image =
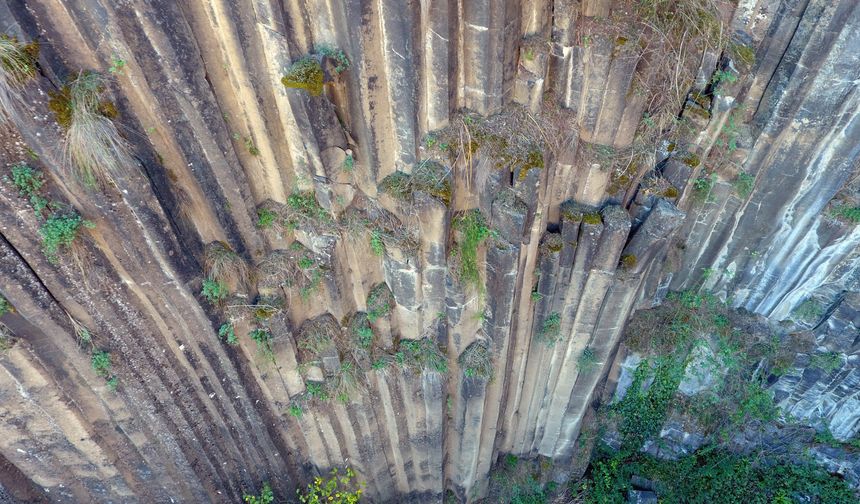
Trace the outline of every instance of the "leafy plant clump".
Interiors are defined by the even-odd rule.
[[[857,502],[855,493],[843,479],[829,474],[816,465],[779,460],[775,461],[759,460],[707,446],[694,453],[675,460],[659,459],[642,453],[609,455],[604,453],[592,463],[591,478],[573,486],[572,490],[580,492],[581,501],[590,504],[623,503],[631,487],[631,479],[634,475],[654,482],[660,502],[685,503],[715,503],[786,504],[798,502],[821,504],[845,504]]]
[[[328,212],[317,202],[316,195],[312,190],[305,192],[293,192],[287,199],[288,214],[285,219],[289,227],[294,228],[306,225],[311,225],[318,226],[331,224],[332,219]]]
[[[229,345],[235,345],[238,343],[238,339],[235,333],[235,328],[231,322],[226,322],[220,326],[218,333],[220,338],[224,339]]]
[[[272,346],[272,333],[266,329],[260,328],[256,328],[249,332],[249,336],[257,345],[258,351],[268,358],[274,361],[274,356]]]
[[[367,319],[372,323],[381,318],[388,316],[395,305],[393,294],[386,284],[383,282],[372,287],[367,299]]]
[[[442,374],[447,374],[449,368],[447,356],[441,351],[436,343],[428,338],[423,338],[419,340],[401,340],[398,354],[395,355],[395,360],[406,369],[410,369],[417,373],[426,370],[436,372]]]
[[[483,289],[478,261],[478,246],[486,239],[491,236],[491,231],[479,210],[471,210],[454,219],[453,226],[460,234],[456,251],[459,261],[459,278],[466,286],[470,286],[481,293]]]
[[[46,220],[40,227],[39,232],[42,238],[42,248],[45,255],[51,263],[56,263],[58,260],[58,254],[64,250],[69,250],[74,256],[75,252],[73,248],[80,233],[83,228],[94,228],[95,224],[84,219],[76,213],[60,213],[56,212],[50,216]]]
[[[450,180],[450,170],[436,162],[425,160],[413,169],[411,174],[397,171],[386,177],[380,182],[379,189],[397,199],[413,203],[415,192],[423,192],[434,197],[446,204],[450,205],[452,194],[452,188]]]
[[[49,201],[40,194],[41,189],[45,182],[44,178],[41,172],[22,163],[11,167],[12,182],[18,190],[20,195],[27,198],[37,215],[42,216],[42,212],[49,206]]]
[[[318,48],[319,53],[333,61],[336,65],[334,69],[335,74],[339,74],[347,70],[352,65],[343,50],[330,47],[325,45]]]
[[[272,210],[267,208],[261,208],[257,210],[258,219],[256,225],[260,229],[269,229],[277,222],[278,218],[278,214]]]
[[[751,175],[743,171],[738,173],[737,178],[734,180],[733,185],[739,197],[746,199],[752,191],[756,179]]]
[[[648,361],[643,361],[634,372],[634,379],[623,399],[613,407],[613,414],[619,419],[618,430],[622,437],[621,453],[633,453],[639,450],[646,440],[658,433],[665,420],[666,416],[684,372],[684,362],[670,357],[656,360],[653,371]],[[654,381],[645,389],[645,382],[652,375]]]
[[[599,366],[599,359],[595,351],[590,347],[585,347],[577,359],[577,362],[580,372],[586,374],[596,370]]]
[[[111,358],[109,352],[94,349],[91,358],[91,366],[97,376],[105,379],[108,386],[111,390],[115,390],[118,384],[118,378],[112,374],[112,367]]]
[[[357,504],[362,496],[364,484],[354,482],[356,475],[352,469],[348,467],[342,473],[337,469],[333,469],[328,478],[316,477],[312,483],[308,485],[306,491],[297,490],[299,501],[303,504]]]
[[[561,318],[559,312],[553,312],[544,320],[536,335],[538,340],[550,346],[560,339],[561,333]]]
[[[209,278],[203,279],[201,294],[210,304],[218,304],[229,295],[229,288],[223,283]]]
[[[489,380],[493,378],[492,356],[487,343],[483,341],[475,341],[466,348],[457,359],[464,374],[467,378],[474,378],[482,380]]]
[[[14,311],[14,307],[12,305],[4,296],[0,295],[0,317],[6,314]]]
[[[258,496],[250,494],[243,494],[243,501],[247,504],[271,504],[274,500],[274,494],[268,482],[264,482],[260,495]]]
[[[860,207],[854,207],[846,205],[837,205],[830,211],[830,215],[835,218],[854,224],[860,224]]]
[[[324,81],[324,72],[320,63],[315,57],[307,56],[292,63],[281,80],[282,84],[288,88],[304,89],[312,96],[319,96],[322,92]]]

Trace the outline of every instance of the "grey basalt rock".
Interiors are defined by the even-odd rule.
[[[635,258],[635,265],[630,268],[631,272],[639,274],[649,263],[674,230],[681,226],[686,214],[664,199],[660,199],[654,206],[639,228],[634,231],[622,253],[622,257],[631,256]]]

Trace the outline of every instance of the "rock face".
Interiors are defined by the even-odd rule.
[[[860,426],[855,397],[859,228],[836,211],[857,205],[860,59],[860,7],[852,0],[753,0],[719,11],[732,40],[724,52],[708,46],[673,65],[654,56],[672,45],[638,23],[629,2],[605,0],[335,1],[1,0],[0,26],[20,43],[39,40],[38,68],[21,89],[23,98],[0,131],[0,293],[15,310],[2,310],[4,351],[0,358],[0,500],[71,502],[237,502],[267,481],[283,497],[332,467],[351,466],[372,502],[440,502],[447,491],[464,502],[486,495],[489,469],[500,454],[553,457],[561,479],[573,456],[577,437],[632,310],[657,304],[667,289],[706,288],[776,321],[812,312],[820,346],[841,354],[843,366],[824,377],[799,364],[774,385],[779,403],[800,418],[820,411],[840,438],[852,437]],[[76,176],[62,148],[65,133],[49,102],[68,80],[88,70],[106,75],[101,96],[118,110],[111,120],[129,144],[134,161],[100,188],[88,187]],[[92,223],[57,258],[43,254],[47,215],[73,209]],[[679,89],[681,102],[667,113],[684,124],[674,143],[651,131],[654,97],[671,92]],[[9,170],[21,162],[41,171],[46,181],[37,194],[57,203],[40,216]],[[323,75],[323,93],[283,85],[282,78],[304,60]],[[211,303],[198,293],[227,270],[229,296]]]

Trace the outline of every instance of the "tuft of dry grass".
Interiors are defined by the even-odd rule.
[[[216,241],[207,245],[204,252],[204,272],[207,278],[228,286],[232,292],[248,288],[250,281],[250,273],[247,265],[243,258],[236,253],[224,242]]]
[[[71,119],[64,141],[64,154],[68,165],[87,186],[103,186],[112,182],[114,176],[127,172],[128,168],[134,164],[129,145],[121,135],[113,122],[103,114],[100,96],[105,88],[105,80],[101,75],[91,72],[82,72],[69,83]]]
[[[24,102],[22,95],[23,88],[26,81],[34,75],[36,70],[36,59],[38,52],[38,44],[35,43],[24,45],[7,36],[0,36],[0,121],[14,120],[18,110]]]

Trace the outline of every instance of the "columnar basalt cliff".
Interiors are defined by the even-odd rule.
[[[658,305],[669,290],[706,289],[736,307],[810,331],[818,350],[839,354],[841,364],[826,374],[809,370],[806,349],[770,387],[778,404],[797,418],[824,419],[840,440],[860,431],[857,346],[860,279],[858,164],[860,156],[860,6],[854,0],[702,1],[674,16],[622,0],[2,0],[0,30],[17,46],[38,41],[32,75],[18,75],[2,57],[6,76],[22,81],[1,128],[0,221],[0,322],[0,501],[103,502],[238,502],[266,482],[285,497],[330,468],[351,466],[371,502],[471,502],[488,495],[488,474],[501,454],[553,459],[553,477],[563,482],[584,455],[576,441],[614,364],[626,321],[634,311]],[[75,93],[95,74],[96,119],[115,126],[131,157],[98,181],[87,180],[69,144],[83,101]]]

